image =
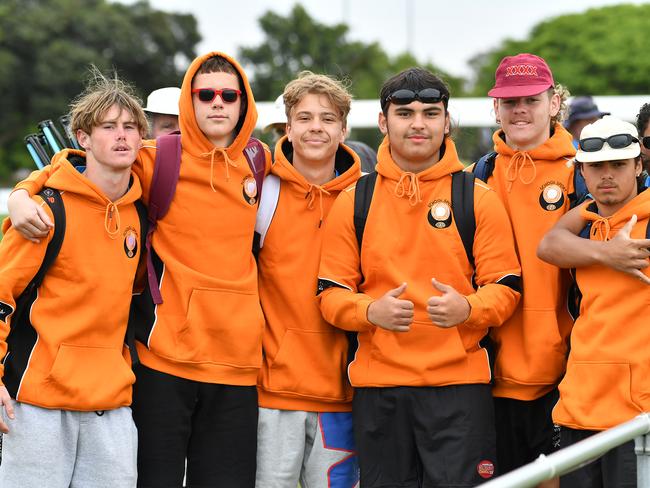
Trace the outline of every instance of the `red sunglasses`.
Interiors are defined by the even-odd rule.
[[[200,101],[208,103],[213,102],[218,94],[225,103],[232,103],[236,102],[239,96],[241,96],[241,91],[236,89],[227,88],[223,89],[203,88],[191,89],[192,94],[198,93],[198,97]]]

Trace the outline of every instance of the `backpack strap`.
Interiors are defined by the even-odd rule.
[[[150,259],[147,252],[146,247],[148,224],[148,211],[141,199],[134,202],[134,204],[138,215],[140,226],[140,265],[144,260],[148,261]],[[125,341],[129,349],[132,366],[136,365],[140,362],[135,343],[135,323],[129,317],[126,334]]]
[[[66,223],[66,218],[65,209],[61,195],[59,191],[53,188],[45,187],[38,193],[41,197],[50,208],[53,214],[55,224],[53,236],[49,243],[42,263],[37,273],[31,281],[23,294],[27,292],[31,288],[38,288],[41,284],[46,274],[58,255],[60,251],[65,233]]]
[[[574,167],[573,176],[573,180],[574,192],[568,195],[569,200],[570,204],[570,208],[574,208],[584,202],[590,195],[588,190],[583,176],[581,171]]]
[[[473,168],[472,173],[479,179],[487,183],[488,178],[493,174],[495,166],[495,161],[497,156],[496,152],[492,151],[482,156],[476,163]]]
[[[355,189],[355,195],[353,219],[355,231],[359,252],[361,255],[363,236],[377,178],[377,172],[373,171],[362,175],[357,181]],[[354,360],[356,352],[358,348],[358,332],[346,331],[346,335],[348,342],[347,364],[350,365]],[[362,281],[364,280],[362,274]]]
[[[264,180],[265,191],[261,195],[257,212],[255,231],[255,245],[254,247],[256,255],[263,246],[265,238],[276,210],[279,198],[281,180],[277,175],[269,174]]]
[[[157,226],[157,221],[166,215],[174,195],[179,176],[181,159],[181,134],[169,134],[157,137],[154,171],[149,194],[148,211],[148,227],[145,242],[147,258],[147,271],[148,283],[153,301],[157,305],[162,303],[162,297],[160,293],[158,282],[151,257],[151,242],[153,233]]]
[[[364,231],[367,218],[373,195],[377,177],[377,172],[374,171],[360,177],[356,184],[355,192],[354,213],[354,225],[359,251],[361,252]]]
[[[255,179],[258,193],[258,202],[261,197],[265,176],[266,158],[264,148],[261,142],[255,138],[250,138],[243,152],[246,159]]]
[[[473,253],[473,247],[476,228],[476,224],[474,210],[474,185],[476,174],[460,171],[452,174],[452,208],[454,220],[459,234],[461,238],[470,265],[474,268],[475,265]]]

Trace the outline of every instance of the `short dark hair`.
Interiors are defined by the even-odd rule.
[[[650,119],[650,103],[646,103],[641,107],[636,119],[636,124],[639,136],[642,137],[648,126]]]
[[[443,96],[443,104],[446,112],[450,95],[449,89],[443,80],[429,71],[419,67],[413,67],[402,71],[385,81],[381,89],[380,96],[380,101],[383,113],[386,115],[390,103],[387,98],[397,90],[404,89],[412,90],[416,92],[426,88],[435,88],[439,90]]]

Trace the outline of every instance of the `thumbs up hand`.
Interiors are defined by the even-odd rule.
[[[368,320],[372,323],[380,327],[390,331],[401,332],[408,332],[414,316],[414,306],[413,302],[398,298],[403,294],[407,287],[407,283],[403,283],[398,287],[390,290],[380,298],[372,302],[368,308],[367,313]]]
[[[471,306],[465,297],[459,293],[451,286],[440,282],[433,278],[432,283],[433,287],[443,294],[440,296],[433,296],[428,299],[427,304],[427,313],[429,318],[436,326],[444,328],[450,328],[463,322],[469,317],[471,310]]]

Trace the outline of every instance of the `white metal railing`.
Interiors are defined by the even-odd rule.
[[[482,488],[524,488],[534,486],[541,482],[570,472],[600,457],[608,451],[635,438],[635,452],[637,456],[637,488],[650,488],[650,439],[647,435],[650,431],[650,413],[644,413],[631,420],[581,441],[547,456],[542,455],[535,461],[515,470],[481,485]]]

